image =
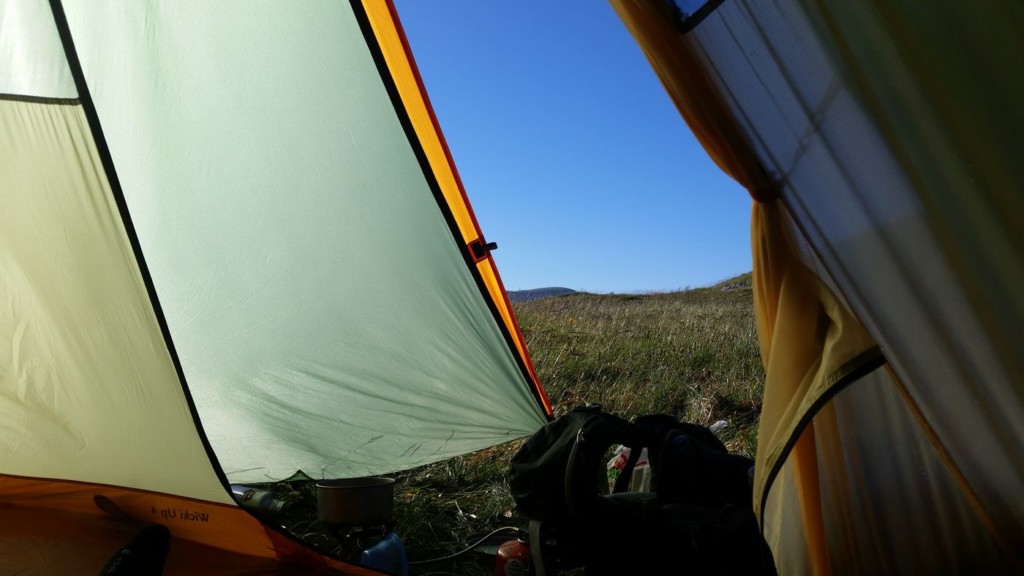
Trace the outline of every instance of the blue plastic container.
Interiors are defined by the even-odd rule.
[[[373,569],[401,576],[408,576],[408,564],[406,552],[400,538],[394,533],[390,533],[378,543],[362,552],[360,563],[364,566]]]

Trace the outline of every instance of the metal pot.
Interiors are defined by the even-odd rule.
[[[325,524],[339,526],[374,526],[388,524],[392,520],[394,505],[394,479],[383,477],[365,477],[359,478],[324,480],[317,482],[318,519]]]

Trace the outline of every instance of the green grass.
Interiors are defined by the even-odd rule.
[[[540,379],[558,415],[587,401],[629,418],[647,413],[665,413],[689,422],[707,425],[722,419],[730,424],[720,435],[730,451],[753,457],[756,449],[756,431],[764,380],[753,314],[749,273],[724,281],[712,287],[669,293],[614,295],[575,294],[539,299],[515,305],[515,311]],[[396,475],[396,531],[402,538],[412,562],[447,556],[464,549],[468,538],[505,526],[523,526],[525,521],[516,510],[505,479],[509,461],[522,440]],[[411,575],[440,574],[492,575],[494,559],[472,552],[450,561],[410,566]]]
[[[558,414],[582,402],[598,402],[607,410],[631,416],[655,412],[666,413],[687,421],[708,425],[721,418],[734,423],[751,423],[758,414],[764,375],[758,351],[749,289],[728,291],[712,288],[675,293],[640,295],[573,295],[528,302],[516,310],[537,370]],[[737,437],[729,448],[752,456],[753,446]]]

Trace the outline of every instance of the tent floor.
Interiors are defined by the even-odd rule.
[[[21,576],[52,575],[78,575],[97,576],[111,558],[139,533],[144,524],[107,517],[82,515],[57,511],[12,507],[0,507],[0,574],[17,574]],[[276,560],[232,553],[227,551],[172,537],[166,559],[163,575],[279,575],[300,573]]]

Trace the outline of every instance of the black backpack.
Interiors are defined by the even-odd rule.
[[[546,425],[526,441],[510,462],[509,489],[520,513],[529,519],[533,574],[542,575],[582,567],[587,576],[609,574],[696,574],[709,573],[776,574],[770,553],[759,532],[753,512],[749,477],[754,461],[740,455],[731,454],[711,430],[658,413],[639,417],[632,422],[603,411],[599,405],[585,405],[574,409]],[[642,449],[647,448],[653,476],[650,492],[627,492],[629,481]],[[611,447],[620,444],[630,448],[630,456],[611,491],[608,487],[606,462]]]

